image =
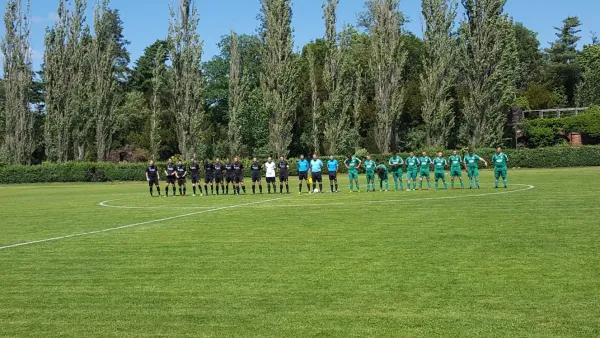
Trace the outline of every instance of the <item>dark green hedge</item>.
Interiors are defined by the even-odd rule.
[[[598,138],[600,135],[600,107],[593,106],[576,116],[572,116],[561,118],[544,118],[528,120],[521,124],[525,134],[525,140],[528,145],[534,147],[546,147],[555,145],[563,138],[558,135],[566,135],[572,132],[577,132],[587,136]]]
[[[69,163],[46,163],[36,166],[25,166],[21,165],[0,167],[0,184],[56,182],[95,182],[118,181],[144,181],[146,164],[142,163],[128,164],[94,163],[71,162]],[[533,168],[579,167],[590,166],[600,166],[600,146],[586,146],[582,147],[559,147],[517,150],[509,149],[505,151],[509,158],[509,167]],[[490,162],[495,149],[479,149],[476,153]],[[390,155],[377,154],[372,156],[377,163],[388,162]],[[296,159],[289,159],[291,176],[297,175]],[[345,173],[345,168],[342,163],[345,157],[338,156],[341,165],[340,172]],[[244,160],[245,166],[249,168],[250,160]],[[409,154],[403,153],[399,156],[406,158]],[[444,156],[448,156],[451,151],[444,151]],[[429,155],[435,157],[434,150]],[[459,152],[464,156],[464,150]],[[161,168],[164,163],[158,164]],[[327,158],[321,158],[325,162]]]

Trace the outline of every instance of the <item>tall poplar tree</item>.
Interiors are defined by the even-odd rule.
[[[288,155],[292,134],[292,124],[298,100],[298,95],[296,85],[296,78],[299,70],[295,62],[293,52],[293,40],[291,24],[292,15],[291,0],[262,0],[261,15],[261,25],[260,34],[263,44],[261,54],[261,69],[260,80],[265,110],[269,116],[269,147],[278,155]]]
[[[320,148],[320,129],[321,118],[320,103],[318,87],[318,79],[319,75],[317,67],[317,57],[313,48],[308,48],[307,55],[310,85],[311,89],[311,101],[312,123],[312,135],[311,139],[312,143],[312,151],[319,153]]]
[[[403,106],[405,86],[402,75],[407,56],[402,40],[401,31],[403,19],[398,0],[367,0],[367,6],[369,19],[368,28],[370,36],[370,74],[373,79],[376,109],[376,142],[380,151],[385,154],[391,151],[392,134]]]
[[[150,101],[150,150],[154,159],[158,158],[160,148],[162,141],[160,134],[161,127],[160,124],[160,119],[162,112],[163,103],[161,99],[161,94],[163,93],[165,70],[166,51],[162,44],[158,44],[156,51],[152,59],[152,70],[151,87],[152,93]]]
[[[0,49],[4,55],[3,70],[3,83],[5,94],[3,112],[3,136],[2,149],[3,157],[10,163],[22,164],[30,163],[34,148],[32,131],[33,127],[33,117],[29,109],[29,93],[32,82],[30,34],[29,19],[30,7],[29,0],[23,9],[21,0],[9,0],[6,6],[4,18],[5,30],[5,37],[1,40]]]
[[[245,108],[245,102],[247,95],[247,83],[244,78],[241,61],[241,57],[239,47],[239,42],[236,33],[231,31],[230,52],[229,88],[228,103],[229,101],[228,112],[229,117],[228,126],[229,152],[232,157],[239,155],[242,145],[242,126],[241,115]]]
[[[352,97],[352,84],[350,79],[352,78],[348,65],[348,60],[350,40],[350,34],[344,34],[340,37],[336,31],[337,17],[337,7],[340,0],[329,0],[323,5],[325,25],[325,41],[327,46],[323,79],[324,84],[327,91],[327,99],[322,103],[325,111],[325,127],[324,134],[328,152],[334,154],[340,153],[344,147],[344,133],[348,132],[351,120]]]
[[[423,72],[420,77],[421,91],[423,99],[422,112],[426,136],[426,144],[431,147],[442,147],[447,146],[450,133],[454,126],[454,113],[453,108],[454,102],[450,92],[456,79],[457,71],[456,63],[457,49],[456,40],[453,32],[454,28],[454,21],[456,17],[457,3],[453,0],[422,0],[422,11],[424,18],[425,28],[423,39],[425,52],[423,64]]]
[[[45,49],[43,69],[46,117],[44,127],[44,135],[47,158],[52,161],[67,161],[74,158],[82,160],[89,130],[93,123],[89,111],[88,99],[91,94],[88,85],[91,70],[89,56],[91,44],[89,29],[85,24],[85,12],[87,5],[86,0],[75,0],[72,9],[68,8],[66,0],[59,0],[57,12],[58,18],[53,27],[47,29],[45,39]]]
[[[179,150],[186,159],[204,155],[204,143],[202,139],[202,122],[204,118],[204,109],[203,100],[205,84],[201,72],[201,59],[203,52],[203,44],[197,31],[199,20],[196,3],[192,0],[177,0],[177,7],[170,6],[170,14],[171,18],[168,37],[169,55],[171,62],[171,68],[168,73],[170,92],[170,111],[175,117]]]
[[[514,100],[516,88],[516,67],[518,61],[515,38],[512,23],[507,16],[503,13],[506,0],[462,0],[465,18],[460,27],[460,50],[459,59],[461,63],[461,74],[463,83],[466,88],[466,96],[463,101],[463,124],[460,129],[463,142],[470,146],[480,147],[485,146],[497,146],[502,140],[503,134],[507,121],[508,105]]]

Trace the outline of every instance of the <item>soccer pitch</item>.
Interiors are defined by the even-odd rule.
[[[482,190],[366,193],[364,178],[361,174],[362,193],[349,194],[347,179],[341,176],[340,194],[297,195],[297,179],[291,178],[291,195],[149,198],[146,183],[70,184],[0,186],[0,337],[363,337],[367,336],[412,337],[448,336],[523,337],[599,337],[600,329],[600,168],[509,171],[509,189],[494,189],[491,171],[482,171]],[[330,190],[326,179],[323,189]]]

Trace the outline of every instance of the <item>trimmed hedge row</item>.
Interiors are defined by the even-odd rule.
[[[0,184],[59,182],[95,182],[118,181],[145,181],[145,170],[147,165],[143,163],[122,164],[70,162],[68,163],[46,163],[36,166],[17,165],[0,167]],[[509,160],[509,167],[535,168],[577,167],[592,166],[600,166],[600,146],[586,146],[582,147],[559,147],[517,150],[511,149],[506,150]],[[495,149],[478,149],[477,154],[489,161],[494,153]],[[377,154],[371,157],[378,163],[387,163],[390,155]],[[291,176],[297,175],[296,158],[289,159]],[[345,158],[341,156],[336,156],[340,163],[340,171],[345,174],[346,170],[342,163]],[[245,167],[249,168],[251,160],[243,160]],[[444,151],[444,156],[448,156],[451,151]],[[408,153],[400,153],[403,158],[407,157]],[[163,167],[165,163],[158,163],[159,167]],[[459,152],[464,156],[465,150]],[[430,156],[435,157],[433,151]],[[326,161],[325,156],[321,160]]]

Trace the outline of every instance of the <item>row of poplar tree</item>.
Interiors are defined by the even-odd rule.
[[[58,20],[46,30],[44,60],[41,72],[32,73],[29,16],[29,4],[18,0],[8,0],[4,17],[6,32],[1,44],[4,57],[4,72],[0,88],[0,161],[11,163],[37,163],[41,161],[105,160],[112,149],[134,146],[140,158],[163,159],[177,153],[188,159],[238,154],[244,156],[288,155],[316,151],[342,155],[361,149],[381,153],[425,147],[492,146],[503,144],[510,107],[543,108],[592,104],[600,102],[600,49],[596,39],[582,51],[577,50],[580,21],[575,17],[566,19],[550,49],[542,52],[535,33],[514,22],[504,11],[505,0],[427,0],[422,0],[423,30],[421,39],[403,29],[405,21],[398,0],[367,0],[357,23],[336,31],[338,0],[324,0],[323,9],[325,35],[294,52],[291,0],[261,0],[260,25],[255,35],[227,34],[220,42],[221,54],[202,63],[203,45],[198,29],[199,13],[193,0],[176,0],[170,7],[170,24],[166,38],[155,41],[131,67],[119,11],[109,7],[109,0],[96,0],[91,28],[84,15],[88,5],[85,0],[58,0]],[[463,6],[464,18],[457,19],[458,6]]]

